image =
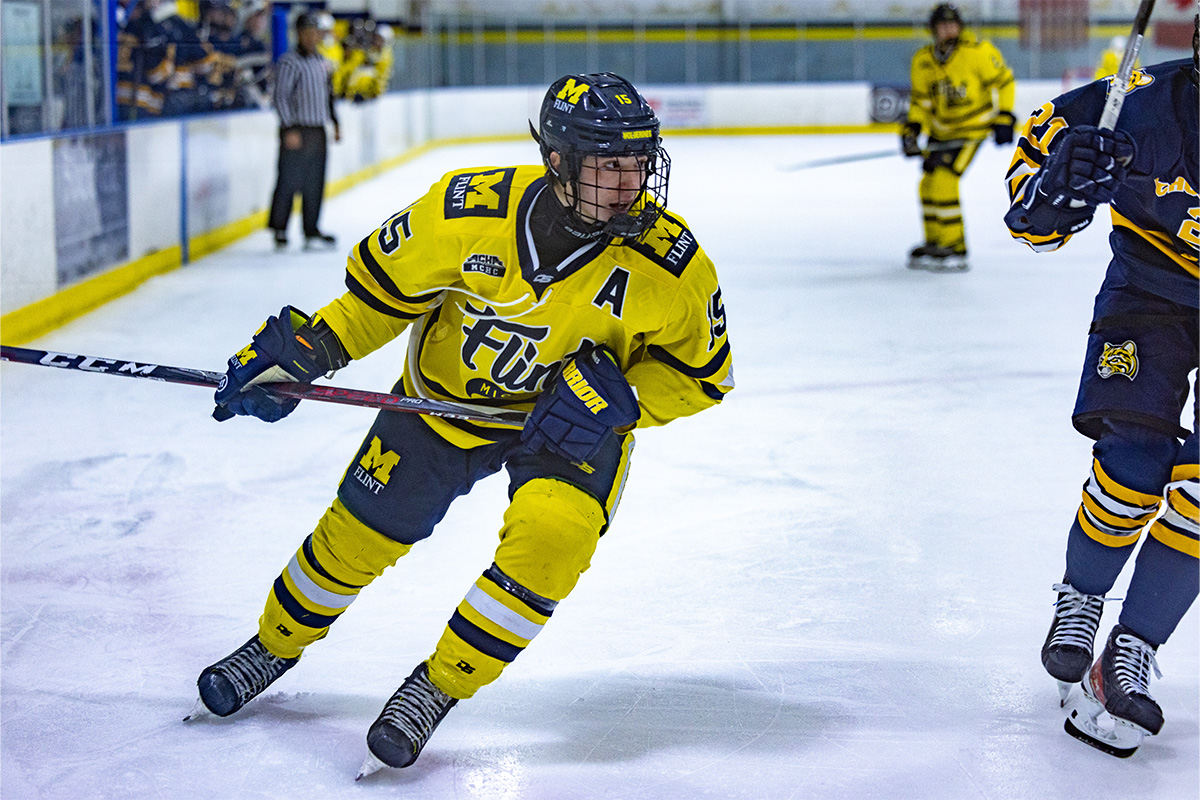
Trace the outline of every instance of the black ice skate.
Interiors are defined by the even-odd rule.
[[[411,674],[389,700],[367,733],[368,755],[361,768],[356,780],[371,774],[385,766],[396,768],[406,767],[414,763],[430,736],[447,713],[458,701],[442,692],[429,681],[427,664],[422,662]]]
[[[920,269],[926,269],[937,246],[931,243],[925,243],[916,247],[910,251],[907,265],[909,269],[919,270]]]
[[[204,709],[218,716],[225,717],[237,711],[298,662],[299,658],[284,659],[269,653],[256,635],[235,651],[202,671],[197,682],[201,702],[185,720],[194,718]]]
[[[926,243],[910,252],[908,267],[912,269],[922,269],[937,272],[946,272],[965,271],[969,268],[965,246],[954,248]]]
[[[317,233],[311,234],[306,234],[304,248],[306,250],[333,250],[336,246],[336,237],[318,231]]]
[[[1123,758],[1128,757],[1135,752],[1146,735],[1155,735],[1163,728],[1162,710],[1149,693],[1150,672],[1161,678],[1155,656],[1156,649],[1123,625],[1118,624],[1111,632],[1104,651],[1083,680],[1083,696],[1070,711],[1063,727],[1067,733],[1108,754]]]
[[[1047,672],[1059,682],[1060,705],[1065,705],[1072,685],[1081,682],[1092,662],[1095,638],[1105,600],[1104,595],[1089,595],[1080,592],[1068,583],[1058,583],[1052,587],[1058,594],[1053,621],[1041,651],[1041,660]]]

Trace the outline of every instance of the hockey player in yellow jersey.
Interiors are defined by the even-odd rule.
[[[441,719],[454,705],[493,681],[529,645],[585,571],[618,506],[637,429],[657,426],[716,405],[734,387],[724,308],[715,268],[682,218],[665,209],[670,161],[661,145],[658,118],[637,90],[621,77],[606,73],[566,76],[549,87],[535,133],[544,162],[537,166],[489,166],[453,171],[352,248],[348,261],[347,292],[310,317],[289,306],[268,320],[247,347],[235,354],[216,397],[218,419],[244,413],[274,422],[289,413],[297,401],[278,401],[258,384],[281,380],[311,381],[409,332],[406,363],[394,392],[530,412],[523,430],[381,411],[343,477],[336,499],[272,585],[255,636],[199,675],[200,711],[231,715],[288,670],[354,600],[360,590],[432,532],[454,498],[469,491],[477,480],[505,468],[509,476],[509,497],[493,562],[465,594],[428,659],[417,665],[367,731],[368,755],[360,774],[412,764]]]
[[[999,52],[990,42],[978,40],[964,28],[959,10],[949,3],[934,7],[929,24],[935,42],[920,49],[914,56],[911,67],[911,95],[909,113],[900,135],[905,156],[923,156],[922,175],[919,187],[925,242],[911,251],[908,266],[913,269],[962,270],[968,269],[965,231],[959,194],[959,181],[989,133],[999,146],[1012,143],[1015,120],[1013,109],[1015,90],[1013,75]],[[924,150],[919,142],[922,132],[929,137]]]

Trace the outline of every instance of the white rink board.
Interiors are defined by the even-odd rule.
[[[1108,758],[1063,734],[1055,686],[1038,662],[1090,447],[1069,425],[1092,301],[1108,260],[1103,219],[1056,254],[1033,255],[1004,232],[1002,175],[1012,150],[983,146],[962,187],[973,270],[948,276],[906,271],[903,256],[919,237],[918,162],[897,157],[795,173],[776,166],[891,147],[892,135],[671,138],[670,208],[687,219],[721,274],[739,388],[718,408],[640,435],[621,509],[578,588],[504,677],[452,711],[414,767],[354,782],[368,727],[403,677],[430,652],[453,608],[492,558],[507,482],[493,477],[453,507],[438,531],[368,589],[300,665],[233,719],[184,725],[200,669],[249,638],[269,587],[324,509],[373,416],[368,410],[306,403],[282,423],[214,422],[206,390],[8,364],[0,366],[0,716],[0,796],[47,800],[113,797],[483,800],[754,800],[1195,798],[1200,790],[1200,634],[1194,608],[1158,656],[1164,676],[1151,685],[1168,721],[1129,761]],[[343,291],[344,253],[274,253],[265,231],[166,276],[34,343],[38,347],[215,369],[286,302],[310,312]],[[454,166],[534,162],[532,142],[439,149],[329,202],[324,221],[346,249]],[[334,384],[386,390],[399,374],[404,345],[398,341],[336,375]]]

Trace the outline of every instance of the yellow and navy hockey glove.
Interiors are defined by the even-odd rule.
[[[521,438],[531,452],[544,448],[577,464],[584,463],[596,455],[606,440],[614,434],[612,429],[632,426],[641,415],[636,397],[623,375],[613,353],[601,345],[578,354],[566,362],[550,388],[539,397],[523,429]]]
[[[235,415],[250,415],[267,422],[277,421],[292,412],[300,400],[292,398],[276,398],[258,384],[286,381],[291,382],[309,382],[348,363],[349,359],[336,335],[322,320],[313,325],[306,314],[290,306],[285,306],[277,317],[272,315],[255,334],[251,343],[232,356],[214,397],[217,406],[212,414],[215,419],[223,421]]]

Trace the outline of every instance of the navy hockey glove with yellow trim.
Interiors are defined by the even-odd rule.
[[[1082,125],[1067,129],[1041,168],[1036,189],[1052,207],[1061,209],[1089,207],[1093,209],[1100,204],[1109,203],[1117,189],[1127,176],[1127,168],[1134,156],[1134,143],[1127,133],[1119,130],[1103,130],[1095,127]]]
[[[605,346],[596,346],[578,354],[566,362],[550,388],[539,397],[522,431],[521,438],[531,452],[544,448],[577,464],[585,463],[596,454],[615,428],[631,426],[639,419],[640,411],[636,397],[621,371],[614,355]]]
[[[997,114],[992,123],[992,132],[995,144],[1000,145],[1004,145],[1012,143],[1014,139],[1015,116],[1010,112],[1002,112]]]
[[[1133,140],[1122,131],[1111,131],[1083,125],[1067,129],[1054,144],[1049,156],[1024,192],[1024,197],[1005,214],[1005,222],[1011,230],[1045,236],[1054,234],[1071,235],[1089,226],[1098,204],[1110,202],[1119,185],[1126,179],[1128,166],[1134,155]]]
[[[333,331],[320,320],[314,326],[306,314],[290,306],[285,306],[277,317],[272,315],[255,334],[251,343],[232,356],[214,397],[217,406],[212,414],[215,419],[223,421],[235,415],[253,416],[267,422],[277,421],[292,412],[300,400],[292,398],[276,398],[258,384],[283,381],[294,382],[309,382],[348,363],[349,359]]]

